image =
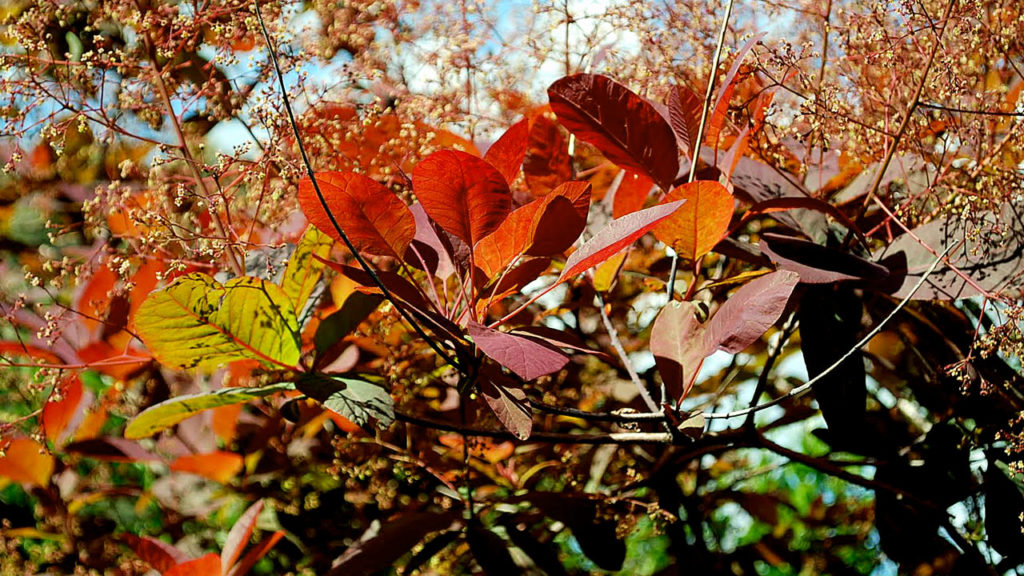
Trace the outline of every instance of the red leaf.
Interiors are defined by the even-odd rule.
[[[551,107],[563,125],[581,139],[597,147],[607,158],[621,167],[635,169],[648,175],[664,189],[669,189],[679,170],[676,140],[671,128],[665,119],[651,103],[623,86],[604,76],[588,74],[577,74],[562,78],[549,87],[548,92]]]
[[[516,179],[522,166],[527,151],[530,129],[530,123],[529,118],[524,118],[509,128],[486,152],[484,159],[493,165],[504,177],[507,183],[511,186]]]
[[[119,538],[134,551],[138,557],[152,568],[164,574],[175,568],[179,564],[188,562],[188,557],[182,552],[173,546],[167,543],[152,537],[140,537],[130,534],[123,534]]]
[[[707,340],[704,327],[697,318],[695,305],[687,301],[679,302],[673,301],[666,305],[659,314],[653,325],[650,340],[650,349],[655,358],[656,365],[665,385],[668,397],[680,402],[687,396],[695,381],[697,374],[704,359],[714,348]]]
[[[653,185],[652,180],[641,174],[626,170],[614,194],[612,217],[618,218],[642,209],[651,192]]]
[[[552,256],[560,254],[572,246],[586,227],[586,217],[581,218],[578,212],[568,199],[554,192],[541,200],[548,201],[544,209],[534,216],[532,226],[533,230],[532,241],[524,253],[534,256]]]
[[[208,453],[180,456],[171,463],[170,470],[195,474],[223,484],[228,482],[242,470],[244,464],[242,455],[224,451],[216,451]]]
[[[699,130],[700,118],[703,111],[703,100],[687,87],[683,86],[675,86],[670,89],[668,104],[670,124],[676,137],[679,147],[687,152],[688,156],[694,158],[696,147],[693,142],[696,138]]]
[[[416,232],[415,219],[406,204],[383,185],[363,175],[351,172],[324,172],[316,175],[317,181],[331,214],[356,248],[371,254],[403,257]],[[311,179],[305,178],[299,182],[299,201],[304,213],[311,223],[326,234],[341,242],[341,238],[316,194]]]
[[[423,257],[430,270],[426,270],[442,280],[447,280],[456,270],[451,254],[451,246],[444,242],[435,227],[433,222],[424,210],[421,204],[417,202],[410,207],[416,226],[414,241],[418,243],[414,246],[420,255],[410,254],[406,261],[417,268],[422,268],[424,263],[419,261],[419,256]],[[433,252],[433,257],[425,252],[427,248]]]
[[[231,528],[223,546],[221,554],[221,572],[227,574],[231,567],[239,557],[248,543],[256,524],[257,518],[263,507],[262,500],[258,500],[243,513]]]
[[[526,156],[523,163],[523,170],[526,182],[532,194],[537,197],[545,195],[552,191],[556,186],[572,177],[572,167],[568,152],[568,146],[558,124],[544,113],[539,113],[532,120]]]
[[[426,213],[442,228],[465,242],[471,247],[496,229],[507,217],[511,209],[511,194],[503,176],[486,161],[463,152],[452,150],[443,150],[432,154],[418,164],[412,174],[413,188]]]
[[[751,37],[738,53],[730,69],[724,79],[717,99],[708,118],[708,126],[705,142],[717,150],[719,136],[727,118],[728,109],[734,91],[736,87],[735,79],[745,56],[765,34],[763,32]]]
[[[740,352],[761,337],[779,318],[785,309],[790,295],[800,280],[800,276],[794,272],[782,270],[762,276],[742,286],[721,306],[707,324],[709,345],[726,352],[734,354]]]
[[[511,371],[524,380],[529,381],[560,370],[568,362],[568,358],[560,352],[526,338],[492,329],[471,320],[467,327],[469,334],[478,348],[486,355]]]
[[[44,447],[30,438],[20,437],[5,443],[0,440],[0,446],[3,450],[4,455],[0,458],[0,478],[5,478],[14,482],[39,485],[44,487],[49,484],[55,465],[53,456],[46,451]]]
[[[527,401],[525,393],[518,385],[502,373],[494,365],[484,366],[479,382],[480,392],[485,402],[505,428],[522,441],[529,437],[532,430],[532,410]]]
[[[278,530],[265,539],[260,542],[247,552],[238,564],[228,572],[228,576],[243,576],[248,573],[255,564],[268,553],[285,534],[283,530]],[[352,425],[357,430],[358,426]]]
[[[218,555],[214,553],[210,553],[198,559],[189,561],[178,565],[163,574],[163,576],[223,576],[220,567],[220,560]]]
[[[629,245],[659,223],[673,214],[686,201],[677,201],[632,213],[611,222],[596,234],[568,258],[563,271],[559,278],[560,283],[600,263],[623,248]]]
[[[32,345],[9,341],[0,341],[0,354],[5,358],[8,356],[21,356],[33,358],[48,363],[61,363],[62,359],[55,354],[47,350]]]
[[[685,205],[654,228],[653,233],[659,240],[673,248],[681,257],[694,261],[710,251],[724,236],[728,230],[734,207],[734,198],[723,185],[716,181],[697,181],[687,183],[673,190],[663,198],[662,203],[685,200]]]
[[[83,385],[77,374],[62,380],[60,385],[59,400],[48,400],[42,409],[42,423],[46,439],[56,444],[62,433],[75,418],[84,415],[80,410],[83,396]]]

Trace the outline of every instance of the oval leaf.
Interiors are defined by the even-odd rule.
[[[523,164],[523,172],[527,185],[534,196],[538,197],[546,195],[559,185],[572,177],[572,163],[568,153],[568,145],[560,127],[547,113],[538,113],[533,117],[529,135],[527,151]]]
[[[558,281],[564,281],[597,265],[634,241],[674,213],[686,201],[676,201],[629,214],[611,222],[570,256]]]
[[[697,181],[688,183],[676,188],[664,197],[662,203],[685,200],[686,204],[652,230],[654,235],[662,242],[670,246],[683,258],[694,261],[711,251],[727,232],[733,214],[734,202],[732,194],[721,184],[715,181]]]
[[[227,483],[241,471],[244,464],[242,456],[235,453],[223,451],[217,451],[209,453],[180,456],[171,463],[170,470],[195,474],[222,484]]]
[[[3,455],[0,459],[0,478],[5,478],[13,482],[46,486],[50,483],[50,479],[55,467],[54,457],[40,444],[29,438],[21,437],[9,441],[4,448]]]
[[[800,279],[796,272],[781,270],[758,278],[741,287],[721,306],[708,323],[709,342],[717,349],[734,354],[740,352],[761,337],[778,319],[786,307],[789,297]]]
[[[284,391],[294,389],[293,383],[278,383],[261,387],[245,387],[225,388],[212,392],[178,396],[150,407],[130,421],[124,432],[125,438],[136,439],[148,437],[205,410],[227,405],[238,404]]]
[[[467,328],[470,335],[477,346],[484,354],[510,370],[524,380],[529,381],[560,370],[568,362],[568,358],[560,352],[529,339],[489,328],[470,320]]]
[[[295,250],[289,259],[282,280],[282,289],[296,312],[301,312],[320,279],[325,264],[312,256],[315,255],[322,259],[327,258],[334,243],[333,238],[322,232],[315,226],[309,226],[298,243]]]
[[[664,189],[669,189],[679,170],[676,141],[671,128],[666,120],[651,103],[623,86],[604,76],[589,74],[576,74],[559,79],[549,87],[548,92],[551,107],[562,124],[579,138],[595,146],[610,160],[621,167],[635,169],[648,175]]]
[[[306,374],[295,384],[298,390],[321,403],[325,407],[364,428],[368,426],[371,420],[376,420],[381,428],[387,428],[394,420],[393,400],[387,392],[380,386],[362,379],[343,376],[320,374]]]
[[[281,288],[262,279],[251,277],[235,278],[223,285],[205,274],[193,273],[179,278],[165,289],[152,293],[139,308],[134,320],[136,332],[161,364],[182,367],[212,368],[227,362],[244,358],[258,359],[266,363],[288,368],[294,367],[300,356],[297,318],[291,302]]]
[[[679,402],[686,397],[695,382],[696,376],[705,357],[714,349],[714,345],[708,342],[704,326],[697,318],[696,307],[691,301],[674,301],[667,304],[659,314],[653,325],[650,340],[650,348],[669,397]]]
[[[453,150],[443,150],[431,154],[417,165],[412,174],[413,189],[425,212],[443,229],[472,246],[498,228],[511,211],[511,195],[505,177],[486,161],[466,153]]]
[[[511,186],[516,179],[522,166],[526,154],[529,137],[530,127],[529,118],[524,118],[509,128],[486,152],[484,159],[494,166],[504,177],[507,183]]]
[[[529,439],[532,429],[532,410],[521,387],[493,365],[484,366],[479,383],[479,388],[483,399],[505,429],[521,440]]]
[[[316,175],[317,182],[331,214],[356,248],[367,253],[402,258],[416,233],[415,221],[408,207],[390,190],[369,177],[353,172],[325,172]],[[310,179],[305,177],[299,184],[299,202],[305,215],[314,226],[336,240],[342,240],[319,199]]]

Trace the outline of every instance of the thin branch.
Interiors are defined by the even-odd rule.
[[[386,298],[396,309],[402,317],[414,330],[444,361],[464,373],[464,368],[433,339],[424,330],[405,308],[397,300],[392,293],[385,285],[372,267],[354,246],[331,211],[321,190],[310,162],[295,119],[277,57],[276,50],[265,24],[257,0],[254,4],[254,9],[264,37],[268,45],[268,49],[281,90],[283,101],[289,121],[294,134],[305,169],[320,203],[335,230],[362,269],[367,273]]]
[[[535,432],[525,442],[540,442],[558,444],[672,444],[674,440],[672,434],[666,432],[660,433],[632,432],[589,434],[578,434]],[[493,438],[520,442],[524,442],[512,434],[503,430],[492,430],[464,427],[440,421],[418,417],[396,411],[395,415],[397,420],[431,429],[458,433],[467,436]]]
[[[644,402],[652,413],[659,413],[659,408],[634,368],[618,336],[617,331],[606,311],[604,301],[599,294],[595,294],[595,299],[598,301],[601,318],[611,340],[612,344],[624,366],[630,378]]]

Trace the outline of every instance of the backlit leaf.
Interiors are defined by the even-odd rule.
[[[169,571],[164,573],[163,576],[222,576],[220,565],[220,559],[218,555],[214,553],[209,553],[198,559],[193,560],[178,565]]]
[[[627,169],[614,194],[612,218],[619,218],[628,214],[642,209],[653,188],[653,183],[650,178]]]
[[[176,424],[202,411],[221,406],[243,403],[295,388],[292,383],[278,383],[260,387],[245,387],[225,388],[211,392],[177,396],[148,408],[130,421],[124,433],[125,438],[135,439],[148,437]]]
[[[623,248],[627,246],[674,213],[686,201],[677,201],[632,213],[611,222],[596,234],[568,258],[560,278],[563,281],[573,277],[602,262]]]
[[[576,74],[559,79],[549,87],[548,92],[551,107],[561,123],[579,138],[595,146],[611,161],[623,168],[631,168],[645,173],[666,190],[670,188],[679,170],[676,141],[669,123],[652,104],[623,86],[604,76],[589,74]]]
[[[479,388],[483,399],[505,429],[521,440],[525,440],[530,436],[532,429],[532,409],[527,400],[526,395],[520,386],[505,375],[494,366],[485,366],[479,380]]]
[[[135,331],[161,363],[169,366],[211,368],[230,361],[245,358],[256,359],[268,364],[291,368],[298,362],[300,354],[297,319],[292,303],[280,287],[256,277],[236,277],[223,285],[201,272],[180,277],[165,289],[152,293],[139,309],[134,318]]]
[[[467,328],[470,335],[477,346],[484,354],[510,370],[524,380],[529,381],[557,371],[564,367],[569,360],[564,354],[527,338],[489,328],[470,320]]]
[[[738,52],[730,69],[723,80],[722,87],[719,91],[718,96],[707,120],[708,125],[705,141],[711,146],[717,150],[719,135],[726,122],[729,105],[736,87],[736,76],[746,55],[765,34],[759,33],[749,39]]]
[[[420,203],[427,214],[443,229],[472,246],[498,228],[511,211],[511,195],[505,177],[486,161],[466,153],[453,150],[443,150],[432,154],[418,163],[412,174],[413,188]]]
[[[83,395],[83,387],[80,379],[76,374],[62,380],[57,391],[59,399],[52,398],[47,401],[42,410],[42,424],[47,440],[55,444],[68,426],[75,418],[83,416],[84,410],[81,406]]]
[[[670,125],[676,137],[679,148],[685,151],[691,158],[695,156],[694,152],[696,148],[694,141],[699,130],[700,119],[703,109],[703,100],[686,86],[675,86],[670,89],[668,104]]]
[[[571,161],[568,154],[568,143],[559,125],[545,113],[538,113],[533,118],[530,130],[527,151],[523,164],[523,171],[526,182],[532,194],[536,197],[544,196],[562,183],[571,178],[573,173]]]
[[[331,214],[356,248],[369,254],[403,257],[416,232],[414,217],[403,201],[387,188],[364,175],[352,172],[323,172],[315,176]],[[316,194],[312,181],[305,177],[299,184],[299,201],[305,215],[314,226],[334,239],[342,240]]]
[[[705,357],[712,351],[714,346],[707,341],[704,325],[697,319],[696,306],[690,301],[674,301],[668,303],[659,314],[653,325],[650,340],[650,348],[667,391],[668,397],[678,402],[687,396],[695,381],[696,376]]]
[[[484,159],[490,163],[503,175],[510,186],[516,179],[522,166],[526,154],[529,136],[530,126],[529,118],[524,118],[509,128],[486,152]]]
[[[130,547],[140,559],[148,564],[152,568],[162,573],[166,573],[179,564],[187,562],[188,558],[185,554],[169,544],[158,539],[150,537],[139,537],[132,534],[123,534],[117,537]]]
[[[0,441],[0,447],[3,447],[3,456],[0,456],[0,478],[5,478],[13,482],[48,486],[55,467],[54,457],[41,445],[30,438],[21,437],[12,439],[8,442]]]
[[[257,519],[263,508],[263,500],[259,500],[248,507],[234,524],[228,534],[221,551],[221,572],[226,575],[231,567],[237,560],[248,543],[255,527]]]
[[[684,200],[685,204],[668,218],[657,225],[653,230],[655,237],[672,248],[683,258],[694,261],[711,251],[728,230],[734,207],[734,198],[723,185],[716,181],[695,181],[678,187],[665,196],[662,203]]]
[[[311,256],[315,254],[321,258],[327,258],[335,240],[314,226],[309,226],[298,243],[296,249],[290,257],[282,279],[281,286],[296,312],[301,312],[320,279],[325,266],[323,262]]]
[[[709,343],[717,349],[734,354],[742,351],[761,337],[778,319],[786,307],[789,297],[801,278],[794,272],[782,270],[758,278],[744,285],[728,298],[707,323]]]
[[[223,484],[228,482],[242,470],[244,462],[242,456],[235,453],[223,451],[214,451],[216,452],[180,456],[171,463],[170,469],[174,471],[192,473]]]

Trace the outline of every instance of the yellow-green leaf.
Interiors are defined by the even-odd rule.
[[[260,387],[247,388],[243,387],[225,388],[211,392],[179,396],[149,407],[129,422],[124,433],[125,438],[134,439],[149,437],[202,411],[223,406],[242,403],[294,388],[293,383],[287,382]]]
[[[230,361],[247,358],[259,360],[266,364],[289,368],[297,364],[301,355],[296,313],[290,300],[281,288],[265,280],[253,277],[235,278],[223,285],[206,274],[194,273],[179,278],[167,288],[150,294],[137,311],[134,320],[135,330],[157,360],[167,366],[213,368]]]
[[[307,300],[312,293],[322,274],[325,264],[313,256],[327,259],[334,242],[332,238],[322,232],[311,224],[306,230],[289,260],[282,281],[282,289],[297,312],[301,312]]]

